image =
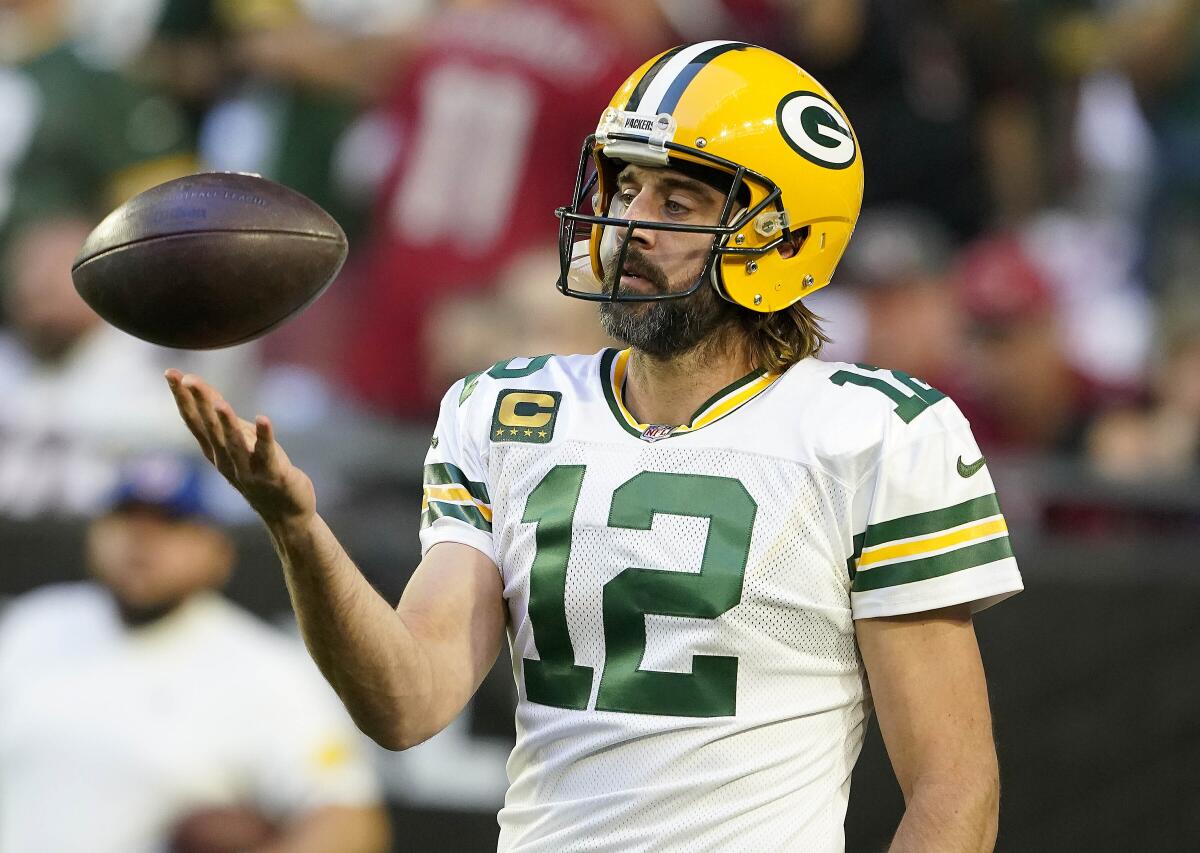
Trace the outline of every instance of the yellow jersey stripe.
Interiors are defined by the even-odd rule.
[[[614,396],[621,413],[625,419],[630,425],[636,427],[639,431],[646,429],[648,425],[640,423],[635,419],[627,409],[623,401],[623,385],[628,362],[631,352],[628,348],[619,353],[614,363],[612,384]]]
[[[693,431],[710,424],[730,413],[762,392],[782,376],[779,372],[764,375],[744,386],[736,389],[726,396],[714,402],[705,410],[695,417],[690,424],[678,425],[673,429],[676,434]],[[650,425],[637,421],[625,406],[622,395],[622,390],[631,351],[627,349],[620,352],[614,362],[613,368],[612,385],[613,395],[620,412],[627,423],[639,431],[647,429]]]
[[[421,508],[424,512],[431,500],[446,503],[452,503],[475,506],[489,523],[492,517],[492,511],[489,505],[476,499],[464,488],[456,486],[426,486],[424,492]]]
[[[895,559],[922,555],[965,544],[993,535],[1007,532],[1007,526],[1003,517],[980,523],[951,532],[914,541],[880,547],[864,552],[857,562],[860,570],[873,564]]]
[[[449,501],[465,502],[474,500],[471,494],[463,487],[456,485],[425,485],[424,492],[427,498],[438,500]]]
[[[767,374],[763,376],[715,404],[695,419],[691,425],[680,430],[696,430],[717,420],[736,409],[763,391],[777,380],[783,374]]]

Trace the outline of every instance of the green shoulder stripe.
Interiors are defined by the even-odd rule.
[[[425,529],[438,519],[444,517],[454,518],[467,523],[485,532],[491,532],[492,528],[491,523],[486,520],[477,507],[436,501],[430,501],[421,516],[421,529]]]
[[[852,592],[861,592],[899,585],[946,575],[1013,556],[1008,535],[931,557],[903,562],[889,564],[857,572],[852,585]]]
[[[864,548],[870,548],[888,542],[934,533],[999,514],[1000,510],[996,495],[992,493],[941,509],[902,517],[868,526],[865,537]]]
[[[491,502],[485,484],[478,482],[470,481],[462,470],[450,463],[432,463],[424,466],[424,485],[459,485],[466,489],[472,497],[490,506]]]

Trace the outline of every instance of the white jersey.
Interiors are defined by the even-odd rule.
[[[1022,589],[988,471],[963,415],[944,395],[902,373],[808,359],[779,375],[755,372],[711,397],[685,426],[638,424],[621,399],[628,353],[608,349],[594,356],[517,358],[459,382],[446,395],[426,463],[421,540],[424,551],[443,540],[469,544],[493,558],[502,576],[518,701],[509,790],[500,816],[500,849],[518,851],[606,850],[841,850],[850,776],[862,739],[868,700],[852,622],[970,602],[977,611]]]
[[[0,619],[0,850],[4,853],[153,853],[164,850],[173,825],[194,810],[251,804],[273,819],[287,819],[324,805],[362,806],[377,803],[381,795],[356,730],[298,641],[291,640],[215,594],[200,594],[158,622],[130,631],[122,625],[110,594],[90,583],[46,587],[13,602]]]

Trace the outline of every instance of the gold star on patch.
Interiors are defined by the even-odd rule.
[[[532,436],[533,432],[529,429],[525,429],[527,430],[524,430],[524,435],[527,436]]]
[[[547,432],[543,430],[539,430],[537,435],[541,438],[546,438],[547,436]]]
[[[497,436],[501,436],[504,434],[504,430],[501,428],[496,430],[495,435]]]
[[[518,434],[518,429],[514,428],[509,429],[510,435],[515,436]]]

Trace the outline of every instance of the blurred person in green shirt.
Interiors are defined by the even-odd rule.
[[[66,211],[84,210],[96,218],[141,190],[196,169],[187,118],[171,98],[141,86],[117,68],[105,63],[103,51],[74,37],[71,5],[65,0],[0,0],[0,167],[0,241],[6,240],[23,222]]]

